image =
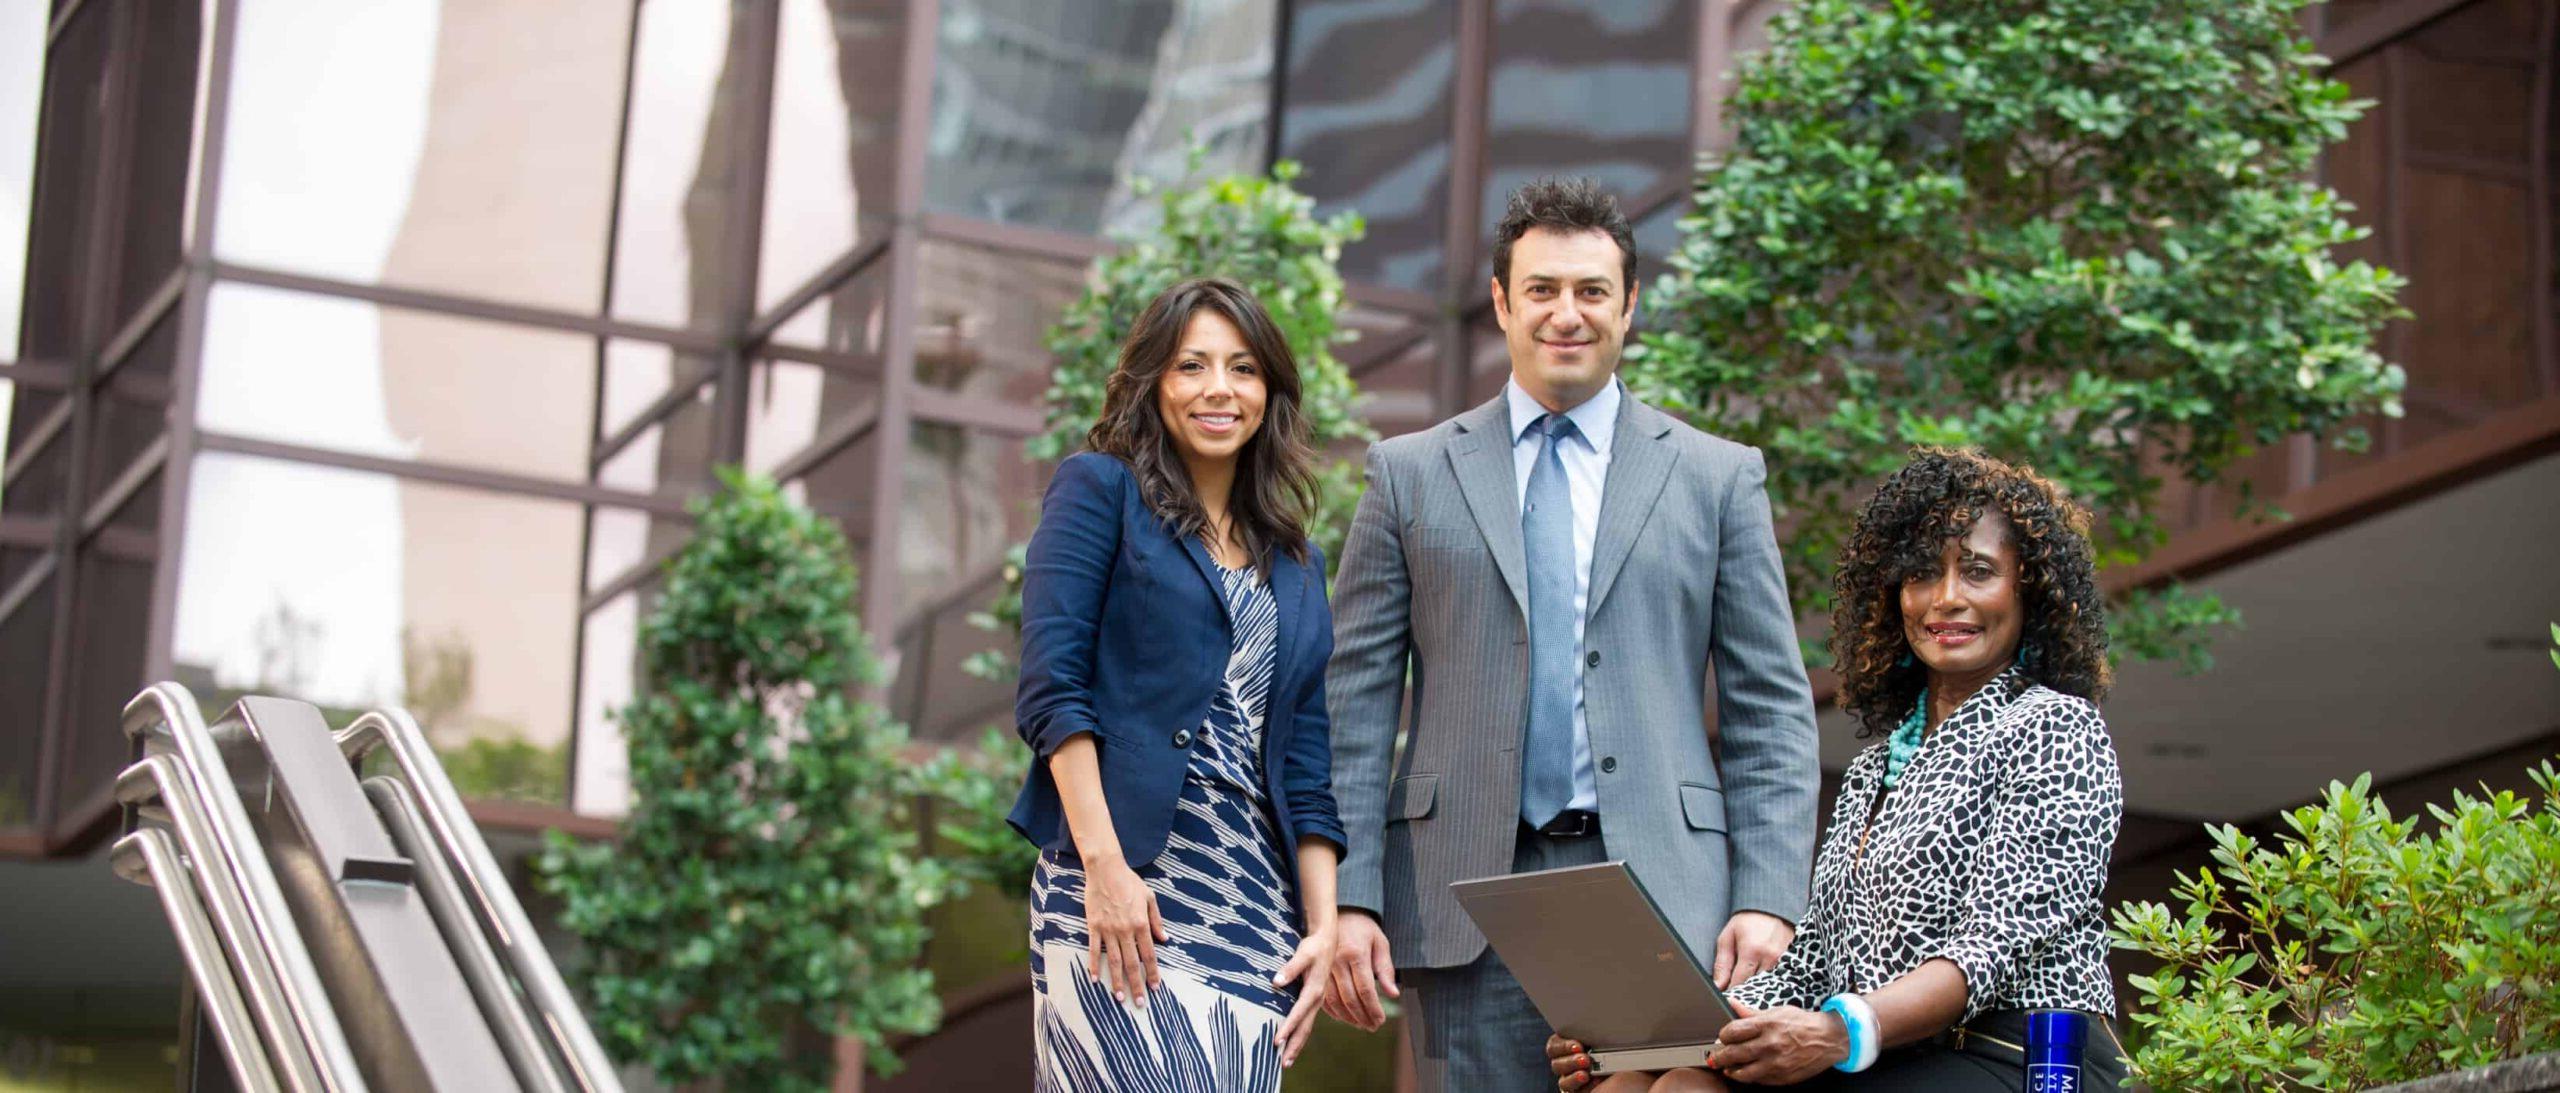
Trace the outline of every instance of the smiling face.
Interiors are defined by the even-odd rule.
[[[2024,613],[2020,592],[2020,559],[2005,519],[1995,512],[1981,516],[1964,537],[1945,544],[1937,573],[1908,580],[1901,587],[1899,600],[1905,640],[1929,672],[1931,689],[1938,694],[1968,694],[2006,667],[2016,654],[2022,634]]]
[[[1268,397],[1262,368],[1235,325],[1222,315],[1204,308],[1188,321],[1172,360],[1157,383],[1157,406],[1164,425],[1186,464],[1196,467],[1234,461],[1261,426]]]
[[[1515,378],[1525,392],[1552,411],[1565,411],[1586,401],[1609,383],[1617,368],[1633,303],[1633,289],[1623,283],[1624,255],[1609,234],[1600,230],[1562,231],[1537,226],[1519,236],[1509,254],[1509,291],[1498,278],[1492,283],[1498,321],[1504,331]]]

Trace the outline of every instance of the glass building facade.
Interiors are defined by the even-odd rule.
[[[844,528],[866,576],[862,616],[895,669],[886,697],[923,740],[963,739],[1004,718],[1009,695],[958,668],[995,639],[966,620],[997,588],[1006,548],[1025,537],[1044,470],[1022,456],[1047,382],[1041,332],[1079,288],[1086,263],[1154,213],[1132,182],[1295,159],[1323,209],[1361,212],[1369,233],[1342,258],[1353,285],[1349,359],[1382,433],[1415,430],[1494,394],[1508,368],[1485,298],[1487,234],[1509,189],[1542,173],[1592,174],[1620,192],[1653,267],[1673,243],[1694,157],[1723,141],[1720,98],[1733,57],[1758,47],[1777,2],[1741,0],[503,0],[12,1],[0,9],[0,248],[7,362],[0,366],[0,832],[42,849],[84,845],[106,820],[120,703],[148,678],[180,678],[211,699],[256,689],[339,707],[410,706],[489,801],[529,823],[624,810],[622,751],[608,714],[632,695],[635,629],[716,465],[768,472]],[[2387,424],[2373,456],[2276,447],[2243,474],[2278,495],[2469,427],[2554,390],[2548,134],[2550,1],[2337,2],[2319,32],[2352,86],[2379,101],[2326,171],[2378,226],[2360,249],[2410,274],[2419,321],[2395,325],[2386,348],[2412,372],[2409,419]],[[2223,508],[2202,492],[2179,499],[2199,526]]]
[[[215,706],[244,691],[296,695],[336,711],[398,703],[418,714],[492,832],[605,831],[630,802],[613,712],[634,694],[636,631],[719,465],[767,473],[844,529],[864,576],[860,614],[893,671],[881,697],[926,742],[966,741],[1009,718],[1011,693],[960,668],[1004,639],[971,625],[1030,526],[1047,469],[1026,459],[1050,369],[1041,334],[1081,287],[1087,264],[1154,214],[1132,181],[1297,161],[1321,212],[1358,211],[1368,234],[1342,256],[1358,340],[1343,351],[1382,435],[1418,430],[1495,395],[1509,367],[1487,300],[1488,234],[1511,187],[1544,173],[1591,174],[1620,193],[1651,276],[1674,243],[1694,160],[1727,140],[1722,98],[1734,59],[1760,47],[1782,0],[0,0],[0,860],[78,857],[113,828],[121,705],[148,680],[177,678]],[[2203,854],[2194,819],[2259,816],[2358,766],[2423,787],[2486,757],[2552,742],[2560,695],[2547,676],[2447,674],[2517,642],[2510,620],[2472,623],[2549,587],[2549,565],[2457,564],[2475,592],[2397,606],[2448,655],[2417,670],[2464,698],[2463,730],[2410,739],[2419,687],[2358,694],[2334,670],[2383,651],[2324,644],[2364,626],[2323,612],[2378,587],[2359,565],[2435,556],[2373,515],[2493,510],[2461,544],[2546,554],[2560,447],[2560,304],[2554,304],[2556,0],[2334,0],[2307,15],[2322,53],[2372,109],[2322,167],[2374,234],[2351,246],[2411,280],[2382,349],[2410,372],[2407,418],[2378,423],[2370,454],[2278,443],[2234,473],[2301,517],[2276,530],[2233,525],[2225,489],[2172,487],[2178,537],[2136,577],[2215,574],[2258,614],[2208,681],[2129,672],[2110,709],[2135,807],[2118,848],[2117,889],[2152,896]],[[1011,1010],[961,1007],[917,1075],[1021,1047]],[[0,949],[0,1028],[88,981]]]

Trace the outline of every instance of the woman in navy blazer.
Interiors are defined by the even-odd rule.
[[[1177,285],[1150,303],[1125,344],[1085,451],[1062,462],[1049,488],[1025,568],[1018,728],[1037,755],[1010,821],[1043,850],[1031,891],[1037,1089],[1277,1090],[1279,1069],[1295,1059],[1321,1002],[1334,934],[1335,872],[1344,838],[1332,795],[1324,675],[1333,639],[1321,555],[1305,534],[1316,488],[1296,366],[1285,340],[1253,297],[1231,282],[1204,278]]]

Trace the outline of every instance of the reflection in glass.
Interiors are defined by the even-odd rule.
[[[757,310],[762,312],[796,290],[827,265],[883,231],[891,205],[895,171],[897,96],[902,83],[905,5],[899,0],[785,0],[781,8],[759,266]]]
[[[188,187],[198,82],[199,24],[206,6],[195,3],[148,4],[149,16],[139,20],[138,39],[122,46],[137,73],[130,115],[133,127],[125,174],[111,200],[121,219],[116,227],[121,255],[107,323],[120,329],[178,268],[186,213],[190,206]]]
[[[877,432],[867,434],[824,459],[804,473],[782,484],[785,496],[834,521],[843,532],[866,587],[875,576],[868,567],[871,536],[871,499],[875,496],[879,445]]]
[[[0,663],[10,667],[0,673],[0,708],[14,712],[0,719],[0,830],[31,823],[45,714],[55,613],[57,578],[44,579],[14,613],[0,619]]]
[[[21,338],[14,346],[18,359],[65,361],[85,348],[80,288],[89,282],[89,226],[105,196],[98,184],[103,140],[98,123],[113,20],[108,4],[91,4],[82,9],[52,46],[43,65],[42,150],[31,192],[42,199],[29,218]]]
[[[572,480],[586,475],[596,356],[592,340],[584,335],[458,318],[242,284],[222,283],[213,290],[205,335],[198,421],[210,431],[395,458],[433,461]]]
[[[719,325],[733,272],[724,268],[729,215],[743,171],[727,119],[736,117],[746,79],[730,3],[641,3],[634,54],[619,211],[615,224],[611,313],[619,318],[697,328]]]
[[[632,3],[627,0],[465,0],[347,3],[342,0],[248,0],[241,4],[231,67],[217,242],[225,259],[364,283],[379,282],[587,313],[600,301]],[[713,4],[649,4],[648,9],[724,9]]]
[[[71,675],[67,749],[60,799],[76,803],[111,786],[117,773],[129,762],[129,745],[121,730],[122,711],[127,701],[143,688],[151,598],[155,569],[148,553],[139,558],[111,556],[94,541],[80,549],[77,605],[70,645]]]
[[[1282,119],[1281,154],[1306,166],[1298,187],[1318,200],[1321,213],[1356,210],[1367,220],[1367,237],[1345,249],[1341,264],[1346,276],[1416,290],[1439,289],[1449,170],[1449,103],[1455,68],[1454,7],[1439,0],[1298,0],[1290,5],[1290,52]]]
[[[178,323],[173,316],[155,325],[126,360],[95,393],[91,406],[85,504],[101,496],[153,441],[168,432],[168,377],[176,355]]]
[[[938,241],[928,241],[922,249],[921,302],[917,335],[917,380],[922,386],[1023,405],[1037,405],[1048,387],[1051,362],[1043,341],[1046,330],[1084,287],[1082,265]]]
[[[1482,226],[1487,237],[1503,215],[1509,193],[1535,178],[1552,175],[1589,175],[1628,204],[1679,175],[1689,160],[1690,63],[1695,44],[1696,5],[1679,0],[1501,0],[1496,9],[1488,93],[1488,124]]]
[[[636,568],[681,549],[694,528],[689,517],[620,507],[592,506],[589,513],[586,590],[590,595],[632,575]]]
[[[928,208],[966,216],[1086,234],[1143,228],[1154,209],[1128,191],[1125,180],[1133,175],[1157,179],[1179,177],[1194,140],[1208,148],[1207,171],[1258,167],[1265,140],[1276,8],[1272,0],[947,0],[941,12],[925,198]]]
[[[660,343],[615,338],[605,340],[602,351],[601,395],[597,428],[598,439],[610,437],[629,426],[642,413],[648,410],[678,382],[697,386],[717,368],[717,357],[680,351]],[[699,396],[708,400],[711,392],[704,387]]]
[[[1022,439],[977,431],[941,423],[917,421],[911,428],[908,456],[903,465],[899,557],[902,620],[950,590],[956,581],[978,582],[997,569],[1010,547],[1030,537],[1043,475],[1024,453]]]
[[[628,812],[630,803],[628,750],[618,722],[621,711],[634,699],[639,676],[638,627],[655,600],[654,585],[618,595],[587,615],[581,632],[580,677],[577,704],[577,744],[570,802],[572,810],[584,815],[619,818]]]
[[[642,429],[597,468],[596,480],[600,485],[633,493],[684,496],[706,491],[712,486],[712,447],[716,421],[708,385],[697,398],[679,403],[669,414]]]
[[[757,362],[750,374],[747,409],[746,467],[756,473],[769,473],[838,426],[877,415],[880,389],[876,376],[796,361],[767,360]]]
[[[19,342],[21,307],[24,290],[38,122],[43,87],[44,55],[48,21],[41,5],[23,1],[0,6],[0,359],[16,358]],[[0,424],[7,418],[6,383],[0,381]]]
[[[251,692],[288,695],[341,711],[397,703],[417,715],[466,795],[557,803],[563,797],[578,603],[579,505],[438,486],[366,473],[214,453],[198,457],[193,473],[180,569],[173,656],[182,678],[203,683],[200,696]]]
[[[880,254],[856,273],[792,313],[771,335],[772,343],[849,358],[876,372],[886,334],[890,281],[888,256]]]

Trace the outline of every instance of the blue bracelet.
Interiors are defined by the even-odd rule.
[[[1877,1019],[1872,1009],[1861,996],[1849,993],[1831,995],[1820,1005],[1820,1011],[1838,1016],[1843,1023],[1849,1040],[1849,1056],[1833,1066],[1836,1070],[1848,1073],[1860,1072],[1872,1066],[1880,1053],[1880,1030]]]

